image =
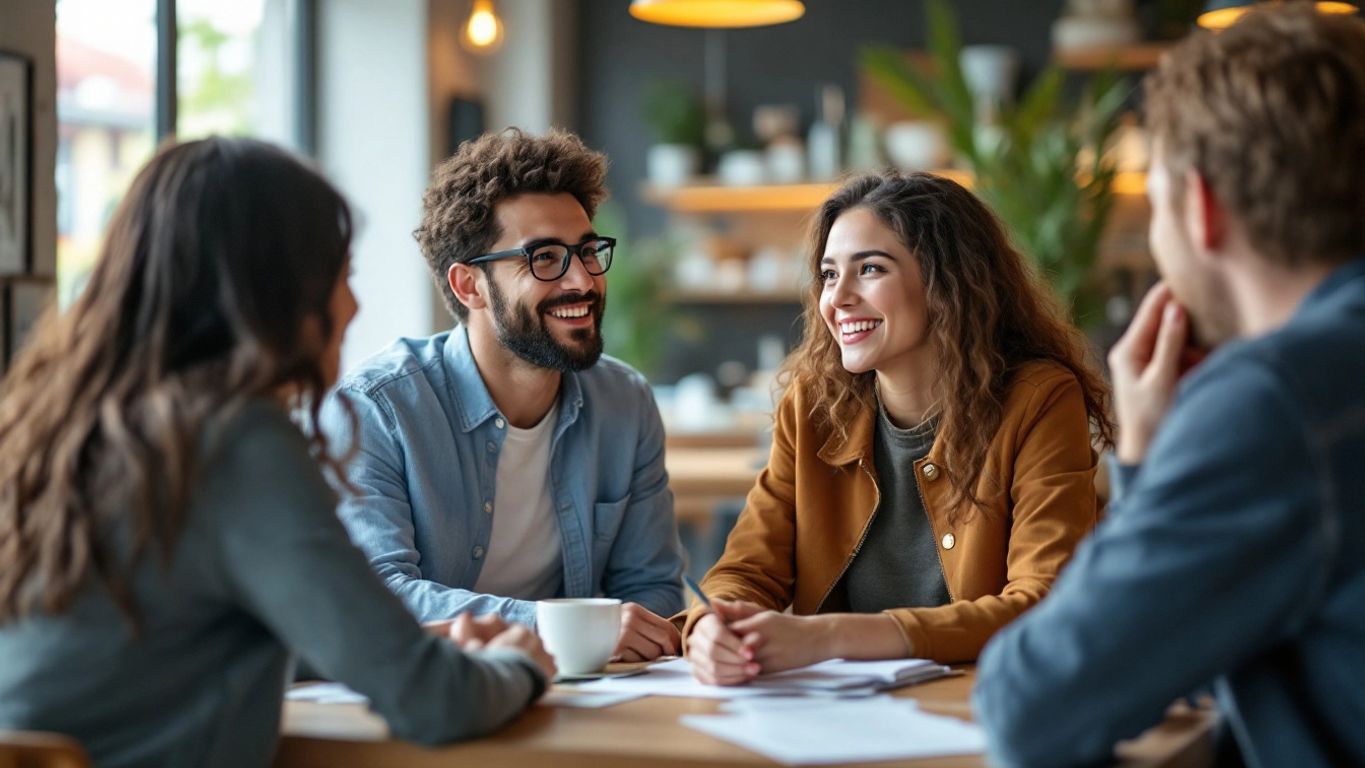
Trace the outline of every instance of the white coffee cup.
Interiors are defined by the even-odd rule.
[[[621,600],[612,598],[562,598],[537,601],[537,630],[548,653],[553,656],[560,673],[567,675],[583,675],[600,671],[610,659],[617,644],[621,621]]]

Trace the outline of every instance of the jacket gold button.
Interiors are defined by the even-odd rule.
[[[954,548],[955,544],[955,536],[952,532],[944,534],[941,541],[943,549],[950,550]]]
[[[932,463],[926,463],[922,469],[923,474],[927,480],[933,480],[938,476],[939,472],[938,468]]]

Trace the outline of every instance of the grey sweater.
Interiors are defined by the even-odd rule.
[[[931,523],[924,506],[914,463],[929,453],[935,438],[935,424],[931,422],[916,428],[904,429],[895,426],[879,401],[874,446],[874,460],[881,499],[862,546],[850,564],[843,580],[847,598],[847,610],[856,613],[873,613],[901,607],[928,607],[948,604],[950,600]]]
[[[509,651],[466,654],[449,642],[425,634],[398,600],[380,583],[335,516],[335,499],[310,455],[305,440],[279,407],[261,400],[248,406],[232,423],[216,451],[202,463],[201,478],[170,563],[149,552],[135,572],[134,593],[143,621],[138,636],[100,587],[90,586],[69,612],[0,624],[0,728],[52,730],[79,738],[99,766],[266,766],[274,754],[292,649],[315,669],[366,694],[397,736],[426,743],[444,742],[489,732],[520,712],[544,688],[544,679],[527,657]]]

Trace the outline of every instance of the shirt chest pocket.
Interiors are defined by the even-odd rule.
[[[613,540],[619,532],[629,500],[629,495],[617,501],[593,503],[593,532],[595,540],[600,542]]]

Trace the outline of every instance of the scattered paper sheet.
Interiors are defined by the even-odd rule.
[[[858,661],[834,659],[808,666],[762,676],[749,685],[777,689],[794,689],[800,692],[826,692],[850,695],[871,695],[877,691],[926,681],[952,674],[951,668],[926,659],[901,659]]]
[[[982,753],[985,747],[984,735],[979,727],[953,718],[924,713],[911,701],[887,697],[849,700],[809,699],[821,706],[787,705],[768,707],[758,700],[731,703],[741,711],[717,715],[685,715],[680,719],[684,725],[753,751],[788,766],[919,758]]]
[[[358,693],[341,683],[326,682],[293,687],[286,691],[285,698],[294,701],[308,701],[327,704],[368,704],[368,698]]]
[[[755,711],[771,711],[789,709],[821,708],[831,706],[829,698],[799,695],[792,696],[771,696],[732,700],[721,703],[718,708],[721,713],[742,714]],[[893,697],[887,694],[878,694],[873,697],[859,700],[864,703],[871,701],[892,701]],[[918,707],[918,703],[912,699],[899,699],[905,706]]]
[[[628,693],[643,695],[721,699],[730,699],[769,695],[771,692],[748,686],[710,686],[699,683],[692,676],[689,662],[684,658],[651,665],[644,674],[630,677],[598,680],[575,685],[578,690],[597,693]]]
[[[559,707],[594,709],[604,708],[641,698],[645,694],[631,693],[592,693],[561,689],[551,689],[538,702],[543,705]]]
[[[738,686],[710,686],[699,683],[692,676],[689,663],[685,658],[651,665],[644,674],[630,678],[598,680],[577,685],[578,690],[598,692],[633,693],[645,695],[723,699],[736,699],[770,695],[815,694],[846,696],[869,696],[879,690],[951,674],[950,668],[925,660],[907,659],[880,661],[858,661],[832,660],[802,668],[762,676],[750,684]]]

